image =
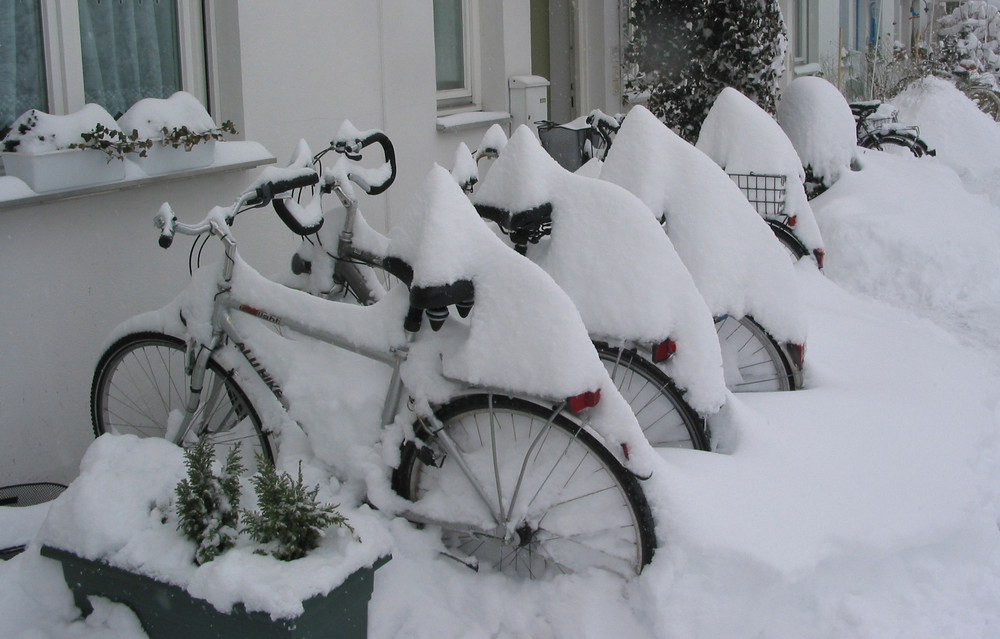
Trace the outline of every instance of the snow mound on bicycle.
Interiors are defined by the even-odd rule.
[[[729,174],[779,175],[785,178],[783,204],[780,211],[767,209],[776,207],[761,203],[757,211],[767,219],[772,219],[771,213],[778,213],[778,219],[794,227],[794,234],[810,252],[824,248],[822,237],[803,185],[805,177],[804,165],[809,164],[800,158],[791,140],[771,116],[751,100],[733,88],[725,88],[717,98],[702,125],[696,147],[710,157]],[[830,185],[851,162],[848,154],[846,165],[834,164],[822,176],[837,170],[830,178]]]
[[[713,160],[675,134],[643,107],[634,107],[623,122],[601,172],[601,178],[620,185],[639,196],[655,214],[665,216],[664,227],[713,315],[741,317],[751,315],[778,341],[804,343],[807,329],[794,269],[771,231],[737,186]]]
[[[589,391],[600,391],[600,403],[590,411],[591,425],[613,452],[626,444],[631,458],[625,464],[642,476],[651,471],[654,455],[626,401],[622,398],[596,354],[580,316],[569,297],[544,271],[507,248],[486,226],[447,170],[435,165],[414,197],[411,205],[390,232],[388,254],[406,261],[413,269],[412,287],[434,287],[469,278],[475,285],[475,301],[470,314],[462,320],[454,312],[437,333],[424,326],[402,370],[407,387],[432,402],[446,400],[463,383],[492,387],[559,401]],[[408,293],[401,287],[395,287],[377,307]]]
[[[686,389],[685,400],[701,414],[714,414],[726,401],[720,353],[712,319],[689,274],[670,241],[641,200],[624,189],[611,184],[569,172],[557,163],[545,150],[527,127],[518,128],[480,185],[474,202],[514,212],[550,204],[552,233],[527,250],[528,257],[544,269],[573,300],[592,338],[613,342],[625,340],[658,343],[670,338],[677,343],[677,352],[667,364],[667,371],[680,388]]]

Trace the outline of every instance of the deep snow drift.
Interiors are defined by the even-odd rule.
[[[827,245],[826,277],[804,262],[795,271],[810,329],[805,391],[738,395],[729,401],[738,439],[729,455],[683,450],[661,450],[653,477],[645,483],[657,520],[661,547],[642,576],[626,585],[601,575],[579,575],[542,583],[513,583],[494,574],[476,574],[437,555],[433,533],[392,521],[393,560],[377,573],[369,627],[371,637],[651,637],[986,638],[1000,636],[1000,552],[997,433],[1000,428],[1000,352],[996,321],[1000,299],[988,285],[1000,274],[997,255],[1000,212],[983,194],[989,182],[967,182],[949,167],[968,161],[962,150],[933,140],[940,156],[913,160],[865,152],[860,166],[812,203]],[[80,621],[55,566],[32,550],[0,566],[0,614],[11,637],[141,637],[133,616],[120,606],[102,604],[88,621]],[[937,121],[929,117],[919,122],[922,132],[983,125],[984,131],[964,131],[970,139],[985,140],[994,123]],[[1000,168],[996,153],[976,165],[985,175]],[[10,511],[0,509],[0,530],[13,529]],[[945,93],[925,93],[924,114]]]

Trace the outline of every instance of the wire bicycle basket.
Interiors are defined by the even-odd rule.
[[[788,176],[775,174],[737,173],[729,173],[730,178],[735,182],[749,202],[754,206],[759,214],[766,219],[779,221],[788,225],[788,220],[785,214],[786,182]]]
[[[592,158],[594,148],[599,145],[600,139],[596,131],[587,123],[577,127],[574,123],[560,124],[549,121],[541,121],[536,123],[539,139],[543,148],[564,168],[570,171],[575,171]]]

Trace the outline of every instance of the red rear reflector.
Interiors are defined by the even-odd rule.
[[[666,360],[676,352],[676,343],[670,339],[655,345],[652,350],[652,360],[656,363]]]
[[[825,252],[823,249],[815,249],[813,252],[818,265],[818,269],[822,270],[824,266],[824,262]]]
[[[590,391],[568,398],[567,402],[569,410],[575,414],[587,408],[596,406],[600,400],[600,389],[594,391]]]
[[[793,215],[788,218],[788,222],[789,226],[795,226],[797,221],[797,215]]]
[[[629,453],[629,448],[627,443],[622,443],[621,446],[622,447],[625,458],[628,459],[630,458]]]
[[[805,344],[798,344],[790,343],[788,345],[794,365],[798,368],[802,368],[804,364]]]

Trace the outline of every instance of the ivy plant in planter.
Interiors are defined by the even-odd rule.
[[[153,141],[147,153],[133,158],[147,174],[156,175],[206,166],[214,161],[214,146],[216,141],[221,141],[226,133],[236,134],[235,126],[230,120],[217,125],[196,97],[180,90],[166,99],[148,98],[138,101],[119,118],[118,123],[123,129],[136,131],[139,137]]]
[[[95,104],[87,104],[78,111],[67,115],[53,115],[34,109],[25,112],[11,125],[11,129],[2,142],[2,154],[6,173],[21,179],[37,192],[51,191],[117,182],[125,177],[124,158],[126,154],[140,152],[149,146],[135,131],[126,135],[106,110]]]

